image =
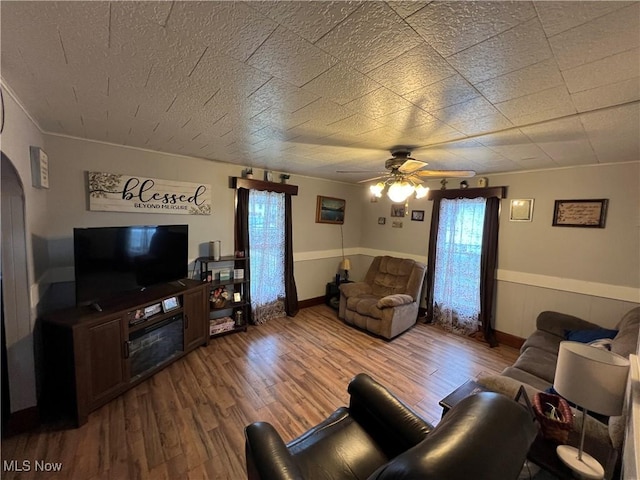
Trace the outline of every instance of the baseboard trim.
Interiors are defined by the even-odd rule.
[[[40,418],[38,406],[34,406],[22,410],[11,413],[6,426],[3,430],[3,437],[11,436],[26,432],[40,426]]]
[[[506,333],[498,331],[495,331],[495,335],[496,339],[499,343],[518,349],[520,349],[525,341],[525,339]]]
[[[309,299],[299,301],[299,308],[306,308],[322,304],[326,303],[325,302],[325,298],[326,297],[322,296],[320,297],[316,297]]]

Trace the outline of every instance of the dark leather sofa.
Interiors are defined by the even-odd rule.
[[[470,396],[451,409],[435,428],[416,414],[381,385],[366,374],[359,374],[349,383],[350,407],[340,407],[324,421],[287,445],[270,424],[263,422],[253,423],[245,428],[247,473],[250,480],[336,480],[340,479],[377,480],[433,480],[507,480],[517,478],[537,431],[530,415],[523,407],[501,394],[485,392]]]

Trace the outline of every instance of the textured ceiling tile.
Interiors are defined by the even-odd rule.
[[[526,95],[564,84],[563,83],[563,77],[553,59],[549,59],[474,85],[481,94],[491,102],[496,103]]]
[[[379,117],[376,120],[395,129],[401,130],[415,127],[437,121],[433,116],[414,106],[403,109],[393,113]]]
[[[470,100],[479,96],[479,93],[463,78],[459,75],[455,75],[435,83],[424,88],[413,91],[403,95],[410,102],[426,111],[431,112]]]
[[[402,18],[406,18],[413,14],[422,8],[430,3],[429,1],[415,1],[412,0],[408,1],[388,1],[387,4]]]
[[[481,82],[540,62],[552,57],[550,48],[539,21],[535,18],[514,28],[447,58],[452,66],[458,70],[462,75],[473,83]],[[497,56],[496,52],[501,52]]]
[[[309,121],[317,125],[327,125],[350,116],[354,113],[352,111],[326,99],[321,98],[313,102],[294,112],[293,115],[301,121]]]
[[[316,45],[344,62],[365,73],[370,71],[391,60],[421,43],[421,39],[406,23],[402,22],[395,12],[384,3],[380,2],[365,2],[343,22],[318,41]]]
[[[624,7],[632,4],[634,2],[604,1],[539,1],[534,4],[546,34],[550,37],[593,20],[597,18]]]
[[[492,156],[496,157],[500,157],[501,155],[495,153],[490,149],[478,142],[478,141],[469,139],[469,140],[458,141],[442,147],[442,149],[467,160],[481,162],[488,157]]]
[[[385,88],[382,87],[345,105],[345,107],[355,111],[361,112],[365,115],[372,118],[377,118],[386,115],[411,107],[411,103],[400,96]]]
[[[496,104],[495,106],[508,118],[513,119],[527,115],[559,108],[565,109],[570,113],[575,113],[571,99],[564,85],[556,87]]]
[[[515,161],[531,160],[533,159],[542,160],[546,162],[551,160],[549,156],[539,147],[532,142],[530,138],[523,134],[520,130],[515,129],[510,131],[495,134],[487,135],[478,138],[478,142],[486,146],[491,150],[510,160]]]
[[[368,73],[371,78],[395,92],[401,95],[427,86],[445,78],[453,76],[456,72],[433,48],[426,44],[421,44],[387,63]]]
[[[274,77],[272,77],[268,82],[264,84],[257,90],[250,95],[249,99],[252,104],[260,105],[266,107],[275,105],[281,110],[287,112],[291,112],[299,109],[306,105],[311,103],[319,98],[317,94],[290,84]]]
[[[624,8],[557,35],[549,40],[561,70],[564,70],[597,60],[629,49],[640,45],[640,2],[635,2],[631,6]]]
[[[515,126],[523,126],[539,122],[542,122],[575,114],[576,110],[572,103],[570,106],[564,99],[562,104],[557,105],[550,108],[525,113],[518,116],[509,117],[509,119]]]
[[[429,124],[403,130],[404,144],[419,146],[426,146],[459,139],[465,137],[462,133],[447,124],[438,121]]]
[[[635,48],[597,61],[566,70],[563,73],[569,92],[573,93],[615,83],[633,78],[637,78],[640,73],[640,48]]]
[[[505,1],[467,2],[451,1],[453,2],[433,2],[409,18],[408,22],[420,35],[442,55],[447,57],[486,40],[536,16],[536,12],[530,2],[509,2]]]
[[[579,113],[615,105],[619,105],[640,100],[640,76],[627,80],[575,93],[571,95],[574,104]]]
[[[341,61],[305,85],[304,89],[313,92],[337,103],[343,105],[374,90],[380,88],[379,84],[363,74],[354,69],[348,67]],[[338,84],[341,88],[335,88]]]
[[[381,127],[380,123],[366,116],[358,114],[355,114],[351,116],[333,123],[328,126],[332,127],[336,127],[339,132],[351,135],[358,135],[363,133]]]
[[[499,113],[494,106],[483,97],[477,97],[467,101],[450,106],[443,109],[432,112],[435,117],[444,122],[455,126],[455,123],[465,122],[489,115],[495,115]]]
[[[455,129],[469,136],[507,129],[512,127],[513,125],[510,121],[501,114],[498,112],[475,118],[471,120],[461,120],[451,124]]]
[[[255,51],[276,28],[277,24],[254,10],[242,2],[211,1],[195,2],[174,2],[174,6],[166,26],[174,32],[182,32],[187,38],[212,48],[219,54],[225,54],[242,61],[247,60],[251,54]]]
[[[288,31],[282,27],[278,27],[274,33],[258,48],[247,62],[251,66],[297,86],[302,86],[328,69],[335,64],[337,60],[305,40]]]
[[[310,42],[314,43],[341,22],[357,8],[360,2],[340,1],[288,1],[284,2],[274,1],[250,1],[248,5],[283,26]]]
[[[640,129],[640,110],[636,103],[615,108],[581,114],[580,118],[600,163],[631,161],[637,161],[640,156],[640,137],[638,133]]]

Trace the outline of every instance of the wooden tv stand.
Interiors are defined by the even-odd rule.
[[[42,318],[43,377],[43,409],[51,416],[72,415],[78,427],[86,422],[90,413],[201,345],[208,343],[208,284],[193,280],[185,279],[180,281],[154,286],[143,291],[124,295],[112,301],[100,304],[101,311],[91,306],[72,308],[51,313]]]

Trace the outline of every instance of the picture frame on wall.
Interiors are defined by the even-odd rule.
[[[578,200],[555,200],[552,226],[578,227],[587,228],[605,228],[606,215],[608,204],[608,199],[582,199]]]
[[[510,202],[509,220],[515,222],[532,222],[532,217],[533,211],[534,199],[512,199]]]
[[[392,204],[391,207],[391,211],[390,216],[393,217],[404,217],[406,212],[404,204]]]
[[[411,220],[414,221],[424,221],[424,210],[412,210],[411,213]]]
[[[317,195],[316,223],[344,224],[346,200],[338,198]]]

